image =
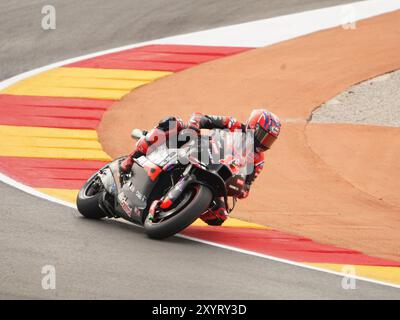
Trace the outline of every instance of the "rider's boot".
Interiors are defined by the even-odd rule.
[[[124,160],[120,162],[120,171],[125,174],[129,173],[134,163],[134,159],[136,159],[145,154],[141,152],[136,150],[127,156]]]
[[[140,139],[137,141],[136,146],[136,150],[127,156],[124,160],[120,162],[120,171],[125,174],[129,173],[134,163],[134,159],[136,159],[140,157],[141,156],[145,155],[149,147],[149,143],[146,138],[147,131],[142,131],[142,135]]]
[[[228,214],[226,208],[225,209],[225,204],[222,198],[216,198],[215,201],[215,205],[210,209],[201,215],[200,218],[209,225],[214,226],[221,226],[228,217]]]

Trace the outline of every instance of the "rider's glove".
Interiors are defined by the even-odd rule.
[[[200,133],[200,119],[201,115],[199,114],[194,114],[190,119],[188,123],[187,128],[193,130],[198,134]]]
[[[178,146],[180,146],[190,141],[196,141],[198,138],[200,134],[201,133],[195,130],[191,130],[190,128],[185,128],[179,132],[178,139]]]
[[[190,125],[190,123],[187,127],[187,129],[193,130],[196,134],[200,134],[200,131],[199,126],[194,125]]]
[[[120,167],[120,171],[122,171],[124,173],[128,173],[132,167],[134,162],[132,155],[128,155],[125,159],[119,162]]]

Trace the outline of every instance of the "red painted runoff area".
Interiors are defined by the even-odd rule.
[[[80,189],[87,179],[95,172],[106,164],[107,162],[98,161],[80,160],[55,159],[37,158],[8,157],[0,157],[0,171],[6,175],[17,181],[36,188],[49,188],[72,189]]]
[[[4,95],[0,95],[0,125],[28,126],[37,127],[63,128],[76,129],[95,129],[98,125],[104,112],[113,104],[113,101],[89,99],[84,99],[24,96]]]
[[[345,249],[329,245],[319,244],[310,239],[299,236],[287,234],[276,230],[263,230],[244,228],[237,228],[215,227],[206,228],[202,227],[190,227],[182,232],[184,235],[242,249],[293,261],[299,262],[316,263],[328,263],[358,265],[385,266],[400,266],[400,262],[391,261],[366,255],[358,251]]]

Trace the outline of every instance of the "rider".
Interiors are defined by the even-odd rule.
[[[269,149],[278,136],[280,132],[281,123],[278,117],[272,113],[264,109],[254,109],[245,125],[234,118],[229,116],[220,116],[206,115],[199,113],[194,113],[191,117],[187,125],[178,117],[168,117],[161,120],[156,127],[151,130],[139,139],[136,145],[136,150],[127,157],[121,164],[121,170],[126,173],[131,169],[135,159],[147,153],[150,146],[158,142],[158,137],[162,136],[167,138],[178,133],[184,129],[191,129],[195,131],[199,134],[201,129],[227,129],[230,131],[241,130],[245,132],[248,130],[254,130],[254,154],[252,154],[252,159],[254,163],[254,170],[246,176],[244,185],[241,191],[239,198],[246,198],[249,193],[250,187],[263,168],[264,164],[264,152]],[[224,201],[220,198],[216,198],[214,206],[199,217],[208,224],[218,226],[222,224],[227,218],[228,214]]]

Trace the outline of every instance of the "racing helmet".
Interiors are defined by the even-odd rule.
[[[254,130],[254,144],[256,152],[263,152],[271,148],[272,144],[274,143],[278,136],[280,132],[281,124],[279,118],[274,114],[264,109],[254,109],[251,114],[246,124],[246,130]]]

